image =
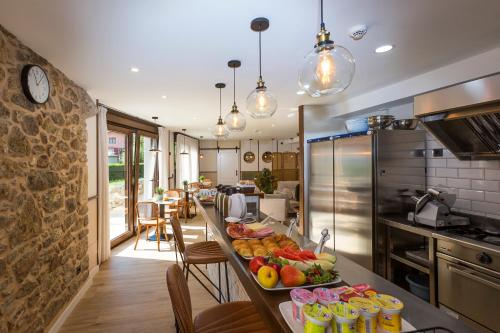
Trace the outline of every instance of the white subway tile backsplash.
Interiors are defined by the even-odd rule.
[[[500,169],[500,161],[494,160],[485,160],[483,161],[472,161],[470,162],[471,166],[469,167],[473,168],[477,168],[494,169]]]
[[[436,168],[428,168],[427,167],[426,172],[427,177],[435,177],[436,174],[435,169]]]
[[[458,198],[453,206],[453,208],[457,209],[461,209],[470,210],[471,208],[471,201],[469,200],[459,199]]]
[[[459,169],[458,177],[460,178],[475,179],[484,179],[484,169]]]
[[[427,185],[430,186],[437,186],[446,187],[446,178],[431,177],[427,177]]]
[[[486,214],[487,217],[500,220],[500,215],[494,214]]]
[[[470,189],[471,187],[471,180],[469,179],[452,178],[448,178],[447,180],[447,184],[450,188],[451,187],[462,189]]]
[[[442,158],[429,158],[431,159],[427,159],[427,167],[438,167],[445,168],[446,166],[446,159]]]
[[[488,180],[500,180],[500,169],[485,169],[485,179]]]
[[[485,192],[485,197],[484,201],[496,203],[500,203],[500,193],[498,192]],[[500,215],[500,212],[499,213]]]
[[[471,162],[469,161],[462,161],[455,158],[448,158],[447,161],[447,168],[470,168],[471,166]]]
[[[495,192],[500,192],[500,181],[477,180],[471,180],[471,188],[477,190],[481,190]]]
[[[442,177],[457,178],[458,176],[458,169],[450,168],[436,168],[436,177]]]
[[[472,201],[471,205],[471,209],[474,211],[483,212],[487,214],[500,214],[500,204],[495,203],[491,203],[480,201]]]
[[[458,192],[458,197],[462,199],[466,199],[480,201],[484,201],[485,196],[483,191],[469,190],[464,189],[460,189]]]

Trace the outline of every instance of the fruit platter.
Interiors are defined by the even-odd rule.
[[[242,257],[248,260],[252,259],[257,256],[267,257],[271,255],[273,250],[280,249],[287,247],[298,250],[300,248],[295,241],[285,235],[281,234],[277,234],[260,239],[253,239],[247,240],[241,239],[237,239],[232,242],[232,245],[236,252]]]
[[[257,222],[257,223],[246,224],[234,223],[229,223],[226,229],[227,234],[234,239],[259,239],[264,238],[273,234],[274,234],[274,230],[272,228],[264,226],[263,224]]]
[[[259,256],[254,257],[249,263],[249,267],[255,280],[263,289],[272,291],[281,290],[288,290],[299,287],[318,287],[330,285],[338,283],[342,281],[339,275],[334,269],[336,261],[336,256],[326,253],[316,254],[308,250],[302,250],[290,247],[284,247],[272,251],[269,257]]]

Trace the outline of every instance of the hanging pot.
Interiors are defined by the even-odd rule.
[[[255,161],[255,154],[253,152],[249,151],[244,153],[244,161],[247,163],[251,163]]]

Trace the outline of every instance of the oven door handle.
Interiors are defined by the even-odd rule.
[[[500,284],[498,284],[492,281],[485,279],[474,274],[474,271],[467,269],[458,268],[461,266],[457,266],[450,263],[447,263],[448,269],[449,271],[470,279],[471,279],[488,286],[498,290],[500,290]]]

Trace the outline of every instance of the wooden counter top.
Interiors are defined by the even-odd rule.
[[[447,328],[456,333],[464,333],[475,332],[463,323],[453,318],[442,311],[383,278],[348,259],[336,253],[337,259],[336,269],[343,280],[339,285],[346,284],[352,285],[360,283],[367,283],[380,292],[389,294],[401,300],[405,305],[402,317],[416,328],[426,328],[438,326]],[[267,291],[261,288],[251,275],[247,261],[240,257],[233,249],[231,243],[232,239],[227,235],[223,217],[215,207],[202,205],[195,199],[198,208],[208,225],[215,240],[219,242],[231,265],[248,295],[263,318],[268,324],[272,332],[291,332],[279,310],[279,303],[291,300],[288,291]],[[295,233],[292,237],[304,249],[314,249],[316,244]],[[277,223],[270,226],[278,233],[286,233],[286,227]],[[334,252],[326,248],[326,252]]]

